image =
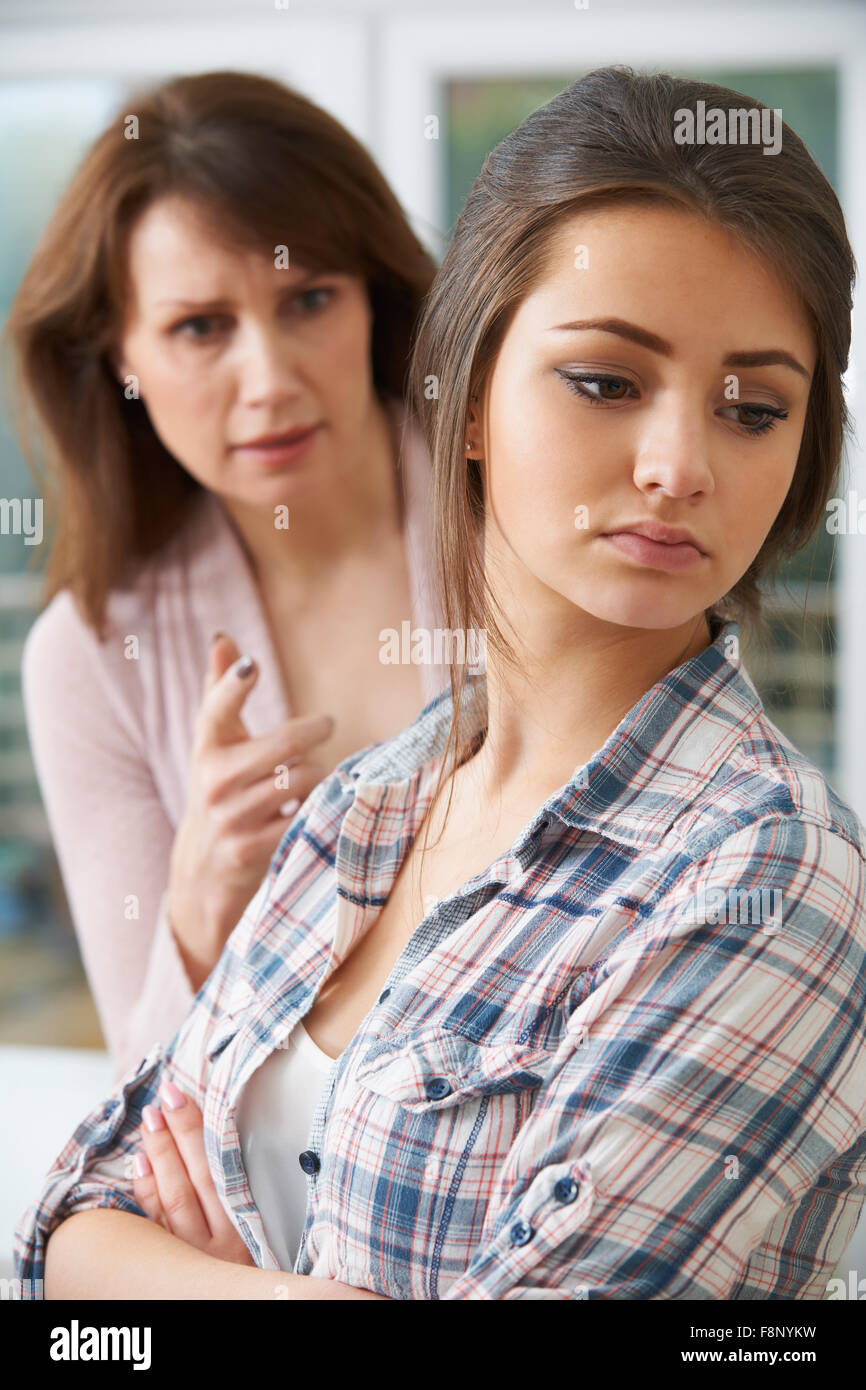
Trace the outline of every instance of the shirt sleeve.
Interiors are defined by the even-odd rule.
[[[22,658],[22,683],[30,747],[84,965],[118,1080],[136,1066],[157,1042],[167,1043],[187,1012],[194,996],[164,910],[170,858],[175,832],[155,786],[140,730],[122,695],[122,682],[135,674],[111,668],[106,650],[78,614],[69,593],[58,595],[30,630]]]
[[[115,1208],[145,1216],[133,1199],[131,1158],[141,1142],[139,1132],[143,1107],[155,1101],[162,1080],[172,1080],[196,1101],[203,1113],[207,1141],[210,1109],[206,1104],[210,1060],[224,1034],[227,1040],[238,1028],[225,1007],[234,999],[251,936],[270,896],[273,874],[269,872],[229,938],[215,968],[194,999],[185,1019],[168,1044],[157,1043],[107,1100],[93,1109],[77,1128],[45,1178],[40,1195],[27,1210],[16,1227],[14,1249],[16,1275],[21,1282],[23,1298],[41,1298],[46,1243],[53,1229],[69,1216],[91,1208]]]
[[[484,1237],[469,1266],[441,1295],[444,1299],[728,1299],[744,1288],[755,1298],[780,1282],[780,1269],[760,1266],[765,1237],[771,1230],[794,1268],[804,1255],[817,1265],[816,1299],[845,1252],[864,1202],[863,1170],[842,1203],[822,1191],[822,1175],[859,1144],[860,1164],[866,1119],[866,1048],[863,1041],[866,969],[866,868],[862,851],[841,835],[796,818],[771,817],[738,832],[686,869],[647,917],[617,943],[588,991],[572,991],[578,1000],[531,1112],[506,1158],[487,1214]]]

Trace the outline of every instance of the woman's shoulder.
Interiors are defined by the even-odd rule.
[[[175,531],[155,553],[138,562],[106,596],[103,633],[98,633],[71,587],[65,587],[54,594],[34,620],[25,641],[24,650],[29,658],[47,662],[85,653],[91,660],[95,651],[134,630],[136,622],[145,620],[152,615],[162,593],[171,594],[188,589],[196,570],[218,550],[220,563],[225,559],[223,542],[225,523],[215,498],[204,491],[190,502],[188,512]]]
[[[125,705],[139,701],[142,657],[151,657],[162,643],[191,622],[190,605],[198,588],[210,584],[213,570],[225,570],[228,550],[222,541],[224,523],[219,516],[215,498],[208,494],[195,498],[180,526],[158,552],[139,563],[106,597],[102,631],[97,631],[72,587],[64,587],[53,595],[35,618],[24,641],[21,657],[22,691],[31,710],[69,695],[70,690],[107,690]]]
[[[35,680],[44,681],[59,677],[97,659],[100,644],[97,634],[83,613],[75,596],[70,588],[63,588],[54,595],[33,621],[23,644],[21,663],[23,686],[32,686]]]
[[[21,686],[29,739],[33,749],[60,739],[68,750],[71,739],[81,737],[83,729],[106,746],[112,729],[136,748],[143,744],[133,662],[124,659],[122,647],[109,639],[102,641],[85,617],[72,591],[66,588],[55,594],[30,627],[21,652]]]

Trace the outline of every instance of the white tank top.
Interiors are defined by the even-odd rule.
[[[309,1135],[318,1101],[337,1059],[332,1059],[315,1044],[300,1020],[287,1038],[285,1048],[277,1049],[255,1072],[244,1087],[237,1107],[236,1118],[243,1160],[253,1198],[261,1216],[267,1239],[284,1272],[293,1272],[304,1224],[309,1178],[300,1166],[299,1157],[308,1147]]]

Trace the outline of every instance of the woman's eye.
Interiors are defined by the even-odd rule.
[[[636,390],[627,379],[611,376],[595,374],[576,374],[557,370],[568,386],[590,404],[613,404],[628,398],[629,394],[637,395]],[[598,390],[590,389],[598,386]]]
[[[744,412],[753,418],[746,419],[740,418],[733,421],[745,432],[750,435],[760,435],[774,428],[778,420],[784,420],[788,418],[789,411],[757,403],[741,403],[727,408],[737,412]],[[759,417],[756,421],[755,416]]]
[[[304,313],[312,313],[322,308],[328,303],[335,293],[334,287],[322,286],[302,291],[294,297],[293,302],[298,304]]]
[[[213,337],[226,326],[225,322],[212,315],[199,315],[190,317],[173,326],[172,333],[185,337],[194,341],[205,341]]]

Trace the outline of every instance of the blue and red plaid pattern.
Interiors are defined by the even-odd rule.
[[[673,669],[638,701],[591,760],[540,807],[507,852],[426,914],[393,967],[385,989],[331,1072],[305,1150],[309,1205],[295,1272],[331,1278],[396,1299],[819,1299],[847,1247],[866,1197],[866,845],[861,821],[770,721],[738,654],[738,624],[729,621],[704,651]],[[284,835],[264,880],[170,1045],[156,1048],[70,1138],[16,1232],[16,1269],[23,1280],[41,1279],[46,1238],[65,1216],[92,1206],[136,1211],[128,1168],[144,1107],[170,1078],[202,1106],[209,1161],[225,1205],[259,1266],[277,1268],[242,1163],[234,1111],[244,1084],[310,1009],[322,984],[377,917],[431,799],[453,704],[446,689],[399,735],[354,754],[313,791]],[[471,681],[460,718],[476,719],[470,694],[486,690],[482,674]]]

